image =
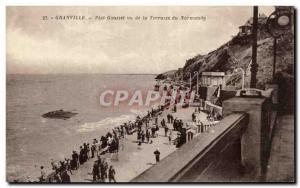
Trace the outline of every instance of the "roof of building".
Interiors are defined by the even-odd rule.
[[[225,72],[202,72],[202,77],[203,75],[208,76],[225,76]]]
[[[259,14],[258,21],[258,22],[263,24],[264,23],[266,22],[267,18],[268,17],[264,14],[263,13]],[[244,25],[241,26],[251,26],[252,28],[253,21],[253,17],[250,18],[246,21]]]

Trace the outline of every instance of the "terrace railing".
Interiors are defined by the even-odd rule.
[[[236,143],[240,143],[241,136],[246,129],[248,124],[249,117],[246,113],[230,114],[218,123],[221,125],[213,127],[214,132],[213,133],[202,134],[196,137],[191,141],[184,145],[180,148],[149,169],[131,181],[134,182],[170,182],[187,181],[189,182],[198,181],[205,173],[208,169],[213,167],[222,155],[225,150]]]
[[[269,155],[273,128],[276,123],[276,111],[272,102],[272,91],[269,96],[252,98],[240,97],[234,97],[223,102],[223,119],[207,133],[195,137],[189,142],[185,144],[180,148],[163,159],[158,163],[148,169],[131,181],[133,182],[215,182],[219,181],[226,182],[238,181],[249,182],[259,182],[264,181]]]

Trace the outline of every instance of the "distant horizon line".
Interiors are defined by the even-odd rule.
[[[79,74],[77,75],[84,74],[94,74],[111,75],[154,75],[163,74],[161,73],[6,73],[6,75],[70,75]]]

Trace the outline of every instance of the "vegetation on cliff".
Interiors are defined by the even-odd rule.
[[[175,72],[186,81],[188,81],[190,72],[192,75],[194,85],[196,81],[196,75],[194,75],[195,70],[200,73],[207,71],[217,71],[225,72],[227,76],[227,85],[235,85],[238,87],[241,83],[241,72],[233,72],[237,68],[241,68],[245,70],[246,74],[245,80],[246,86],[249,86],[250,80],[250,67],[252,55],[252,44],[251,35],[241,36],[239,32],[229,41],[215,50],[205,55],[198,55],[187,60],[181,72]],[[261,15],[258,21],[258,36],[257,61],[258,65],[257,80],[257,88],[263,88],[266,83],[272,81],[273,61],[273,38],[268,34],[266,22],[267,16]],[[276,72],[283,72],[287,77],[294,77],[294,35],[291,29],[285,35],[278,39],[277,46],[277,57]],[[161,77],[170,77],[170,73],[168,74],[162,74]],[[246,23],[251,25],[252,21],[251,17]]]

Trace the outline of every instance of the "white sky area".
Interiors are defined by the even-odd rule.
[[[7,14],[7,48],[7,74],[50,74],[73,73],[113,73],[117,74],[128,73],[137,73],[141,74],[148,73],[155,74],[183,67],[187,59],[199,54],[206,54],[228,41],[238,32],[238,26],[242,25],[253,15],[253,7],[7,7]],[[173,21],[119,21],[79,20],[63,21],[53,20],[43,21],[41,16],[57,16],[63,16],[71,15],[97,16],[191,16],[205,16],[207,20]],[[259,12],[269,16],[273,11],[275,7],[259,7]]]

